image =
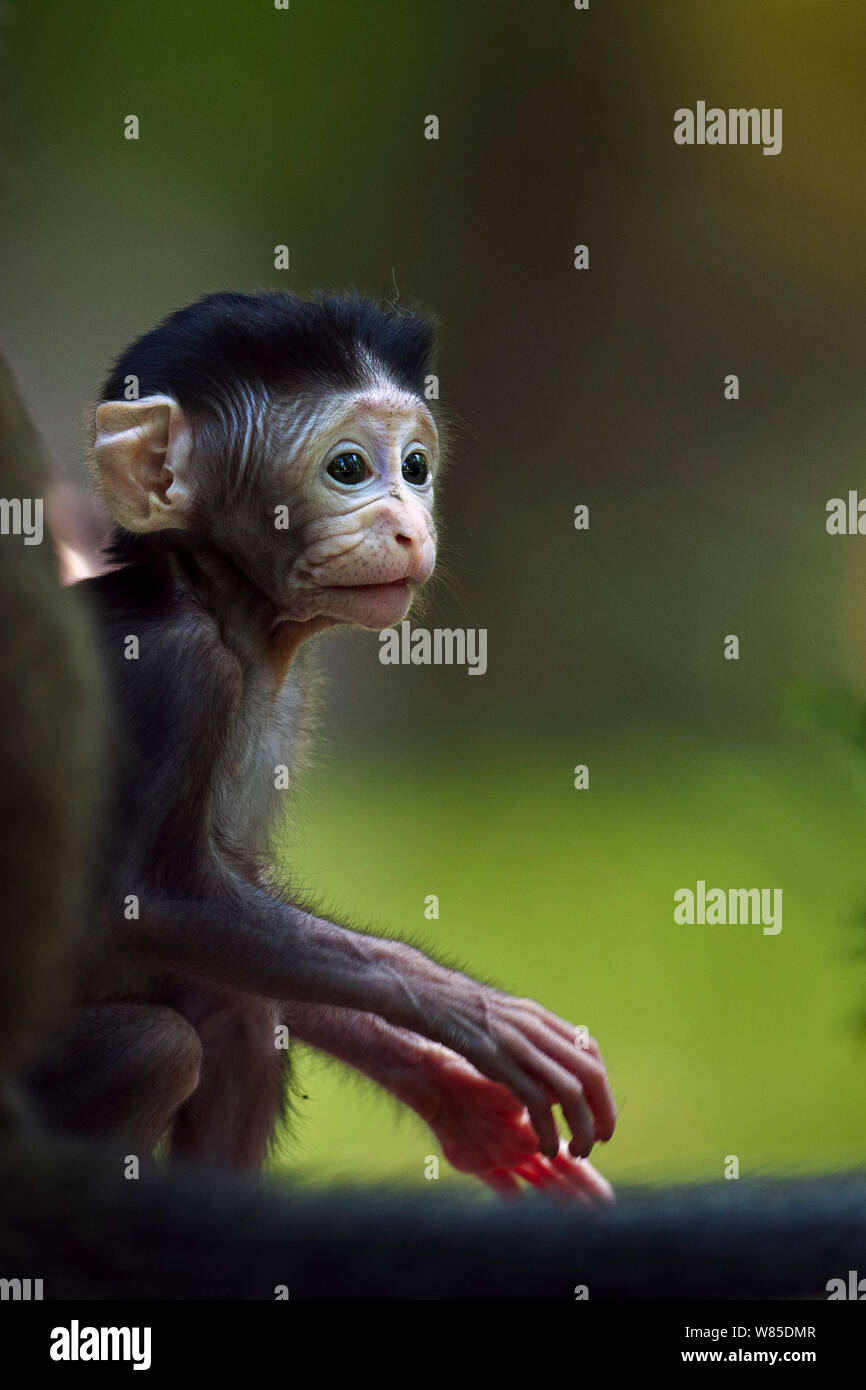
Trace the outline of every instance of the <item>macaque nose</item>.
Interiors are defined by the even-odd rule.
[[[401,557],[400,565],[405,565],[408,576],[414,580],[423,582],[430,575],[435,559],[435,544],[431,526],[425,518],[408,515],[404,509],[401,514],[383,517],[392,555]]]
[[[390,542],[407,551],[416,551],[420,553],[431,538],[431,528],[425,516],[416,514],[412,508],[392,506],[384,507],[379,513],[375,529],[385,534]]]

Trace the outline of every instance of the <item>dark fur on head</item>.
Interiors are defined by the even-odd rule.
[[[306,301],[288,292],[242,293],[214,293],[166,317],[159,325],[129,345],[116,361],[101,390],[99,401],[122,400],[129,376],[137,378],[139,398],[162,394],[174,397],[189,418],[202,457],[218,465],[228,494],[240,479],[251,442],[260,442],[266,435],[272,406],[309,395],[359,390],[381,378],[422,398],[433,352],[434,326],[428,317],[372,302],[354,292],[344,297],[321,295]],[[128,559],[163,548],[150,537],[134,537],[118,527],[110,553]]]
[[[117,360],[102,389],[100,400],[123,399],[125,377],[137,376],[140,396],[163,393],[173,396],[192,415],[208,415],[216,400],[230,400],[240,381],[265,394],[291,394],[308,389],[354,390],[364,386],[377,368],[400,387],[422,396],[433,345],[433,326],[428,318],[382,307],[354,293],[340,298],[321,295],[307,302],[285,291],[256,294],[216,293],[170,315],[127,348]]]

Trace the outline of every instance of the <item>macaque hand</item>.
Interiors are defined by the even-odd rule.
[[[510,996],[422,958],[419,981],[412,970],[407,981],[412,1006],[398,1022],[458,1053],[486,1077],[506,1087],[527,1111],[542,1154],[553,1162],[560,1155],[560,1137],[551,1107],[558,1102],[572,1135],[568,1150],[573,1157],[588,1157],[596,1140],[609,1140],[616,1123],[616,1109],[597,1042],[582,1029],[576,1029],[532,1000]]]
[[[424,1102],[415,1106],[435,1135],[448,1162],[459,1171],[476,1176],[503,1197],[517,1196],[522,1189],[520,1180],[562,1200],[580,1202],[589,1205],[613,1203],[613,1189],[588,1161],[572,1155],[563,1139],[553,1159],[538,1153],[538,1141],[526,1110],[507,1087],[489,1080],[464,1060],[453,1055],[437,1065],[435,1099],[426,1091]]]

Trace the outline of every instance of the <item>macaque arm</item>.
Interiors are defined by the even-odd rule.
[[[460,1171],[477,1177],[502,1196],[518,1195],[523,1189],[518,1179],[569,1200],[608,1203],[614,1199],[611,1187],[587,1160],[571,1156],[564,1141],[555,1160],[542,1156],[526,1110],[507,1088],[489,1080],[454,1052],[404,1029],[396,1028],[374,1015],[343,1008],[297,1004],[287,1008],[284,1017],[294,1037],[332,1055],[380,1085],[424,1119],[440,1143],[445,1158]]]
[[[553,1159],[559,1151],[559,1136],[550,1103],[559,1102],[572,1135],[572,1153],[588,1155],[596,1138],[609,1139],[615,1123],[615,1107],[596,1045],[577,1046],[574,1028],[533,1001],[512,997],[442,966],[407,944],[352,931],[307,913],[227,874],[211,900],[142,900],[139,920],[125,921],[113,944],[125,953],[199,979],[267,997],[349,1007],[374,1014],[457,1052],[488,1078],[507,1087],[527,1109],[542,1152]]]

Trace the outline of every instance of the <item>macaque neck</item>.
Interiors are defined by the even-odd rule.
[[[337,624],[338,619],[322,616],[304,622],[281,619],[278,604],[245,575],[232,561],[215,551],[205,550],[175,552],[173,558],[178,581],[215,620],[223,643],[240,658],[245,668],[255,672],[267,668],[274,682],[274,694],[279,693],[285,683],[292,663],[302,643],[318,633]]]
[[[293,661],[302,643],[309,638],[326,629],[338,625],[335,618],[319,617],[303,622],[295,622],[285,619],[272,629],[267,647],[269,665],[274,679],[276,692],[280,691],[285,683]]]

